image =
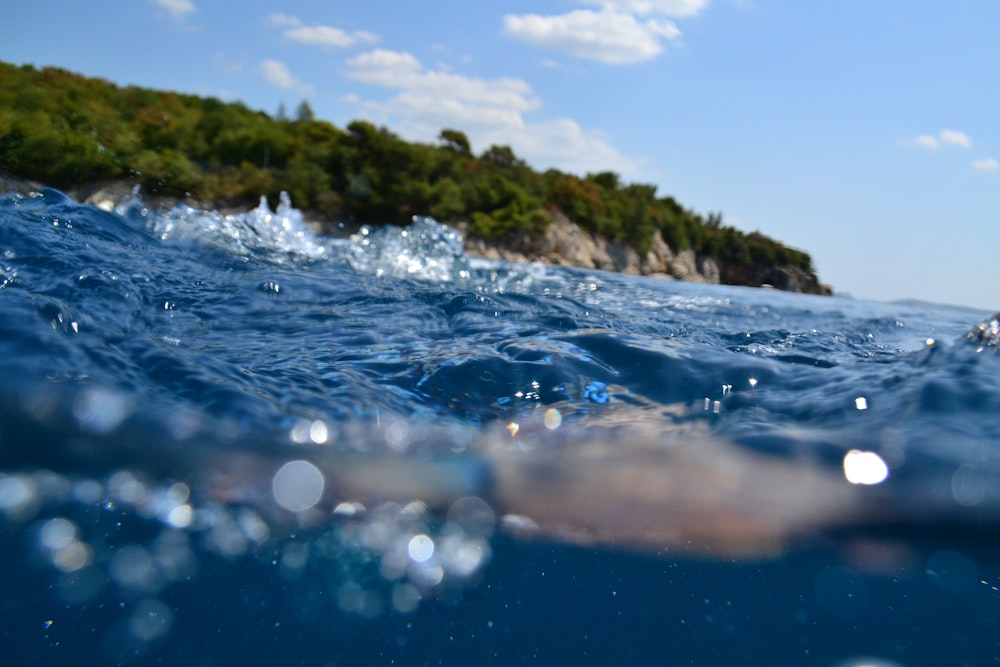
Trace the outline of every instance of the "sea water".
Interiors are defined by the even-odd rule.
[[[287,199],[236,216],[185,207],[152,211],[137,194],[110,211],[77,203],[54,189],[0,197],[0,664],[314,665],[627,664],[981,665],[1000,661],[1000,357],[991,313],[915,302],[879,303],[643,278],[536,264],[513,264],[467,257],[456,232],[424,217],[405,228],[366,228],[339,240],[314,233]]]

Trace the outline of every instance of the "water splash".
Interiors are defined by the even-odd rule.
[[[428,217],[415,216],[411,225],[404,228],[389,226],[377,228],[365,226],[352,238],[353,244],[347,257],[352,267],[360,273],[399,278],[417,279],[449,283],[467,283],[471,277],[469,261],[464,251],[460,235],[454,230]]]
[[[301,211],[293,207],[288,194],[282,191],[277,209],[272,212],[266,198],[262,196],[258,207],[246,213],[224,214],[217,211],[207,211],[180,204],[164,212],[150,212],[136,192],[132,199],[118,208],[122,214],[144,217],[152,233],[163,242],[195,242],[240,256],[262,256],[278,263],[283,263],[283,255],[309,259],[319,259],[328,255],[329,248],[304,221]]]

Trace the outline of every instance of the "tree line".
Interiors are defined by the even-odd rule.
[[[464,132],[443,128],[435,144],[407,142],[385,128],[357,119],[342,129],[316,118],[306,101],[290,116],[282,105],[274,116],[219,99],[115,84],[62,70],[0,63],[0,170],[62,188],[107,180],[131,180],[153,194],[213,200],[228,205],[253,204],[263,194],[274,200],[280,191],[288,191],[295,205],[330,218],[378,224],[407,224],[414,215],[430,215],[445,223],[468,220],[470,232],[487,238],[542,234],[558,209],[582,228],[645,253],[658,231],[675,252],[687,249],[715,258],[733,283],[751,266],[789,266],[812,272],[811,256],[756,232],[748,234],[722,223],[721,214],[703,215],[685,208],[669,196],[658,196],[656,185],[624,183],[616,173],[604,172],[579,176],[552,169],[542,172],[533,169],[508,146],[492,145],[476,156]]]

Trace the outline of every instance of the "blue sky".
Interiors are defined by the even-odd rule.
[[[283,101],[290,112],[305,98],[319,117],[341,126],[358,117],[372,120],[411,140],[433,141],[445,126],[466,132],[476,152],[504,143],[538,169],[553,167],[577,173],[614,169],[629,181],[652,183],[695,211],[720,211],[729,225],[770,235],[811,254],[822,280],[859,298],[908,298],[1000,309],[1000,3],[986,0],[808,0],[605,0],[382,2],[163,0],[109,0],[99,3],[36,0],[6,14],[0,26],[0,59],[8,62],[53,65],[124,84],[212,95],[273,113]]]

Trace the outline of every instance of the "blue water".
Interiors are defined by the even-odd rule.
[[[0,197],[0,664],[580,665],[636,664],[977,665],[1000,662],[1000,399],[995,330],[965,335],[991,313],[915,302],[879,303],[641,278],[550,266],[510,264],[466,257],[457,234],[429,219],[337,239],[316,235],[287,200],[237,215],[191,209],[150,210],[137,195],[109,212],[46,191]]]

